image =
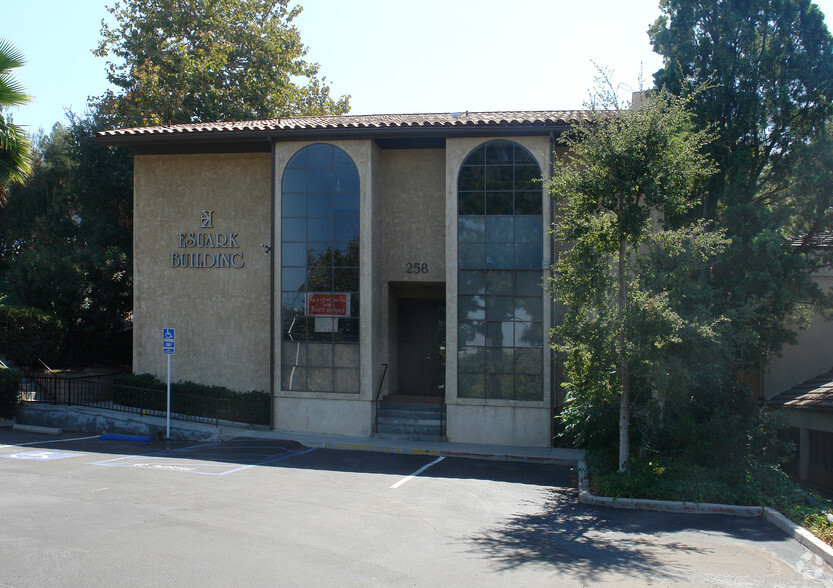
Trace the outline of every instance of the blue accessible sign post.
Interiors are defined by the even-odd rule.
[[[170,406],[171,394],[170,390],[171,370],[171,358],[175,353],[175,329],[171,328],[165,328],[163,331],[163,336],[162,340],[163,346],[163,354],[167,356],[167,395],[166,438],[170,439]]]

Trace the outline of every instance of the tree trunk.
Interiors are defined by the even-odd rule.
[[[619,472],[626,472],[628,468],[629,452],[629,396],[630,390],[629,365],[626,347],[626,337],[624,319],[625,314],[626,298],[625,256],[627,243],[624,236],[620,236],[618,259],[618,294],[617,299],[619,368],[622,386],[620,402],[619,433]],[[623,197],[619,195],[619,212],[621,217],[623,205]]]

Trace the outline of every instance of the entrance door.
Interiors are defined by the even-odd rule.
[[[397,395],[443,397],[445,390],[445,307],[443,299],[413,298],[398,298],[398,344]]]

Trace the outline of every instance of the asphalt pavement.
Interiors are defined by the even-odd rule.
[[[105,440],[96,435],[64,433],[55,437],[0,428],[0,509],[3,531],[0,535],[0,585],[15,586],[261,586],[329,586],[546,585],[833,586],[830,569],[775,527],[760,519],[618,510],[578,504],[573,467],[554,463],[478,459],[440,455],[311,447],[297,440],[249,437],[212,441],[149,441]]]

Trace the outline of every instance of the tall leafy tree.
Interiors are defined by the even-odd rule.
[[[22,129],[12,121],[10,116],[3,113],[8,107],[23,104],[30,99],[12,75],[11,70],[20,67],[24,64],[22,54],[7,41],[0,39],[0,205],[5,202],[9,184],[15,182],[23,181],[28,173],[30,159],[29,155],[30,143]]]
[[[641,252],[655,242],[652,213],[674,218],[691,209],[697,202],[697,188],[713,171],[710,163],[701,151],[711,138],[708,132],[691,130],[691,117],[680,99],[654,93],[642,105],[628,110],[596,111],[592,119],[574,127],[566,140],[571,156],[557,159],[548,188],[561,205],[562,214],[554,230],[558,239],[571,245],[557,260],[553,282],[556,298],[565,308],[564,320],[555,330],[557,346],[564,352],[569,393],[568,403],[574,413],[619,399],[619,470],[626,471],[630,455],[630,410],[633,391],[664,390],[671,364],[669,348],[682,346],[683,334],[709,330],[696,322],[712,318],[706,313],[683,313],[680,299],[670,299],[664,281],[659,287],[647,285],[663,259],[651,264],[637,264]],[[703,240],[702,230],[685,240],[686,246],[715,250],[717,243]]]
[[[829,171],[829,129],[833,107],[833,41],[819,9],[808,0],[661,0],[662,14],[648,31],[654,50],[663,57],[664,67],[654,74],[655,84],[681,96],[690,96],[697,126],[715,128],[716,136],[707,151],[719,167],[703,196],[699,214],[731,237],[731,245],[721,257],[716,277],[727,298],[739,308],[753,304],[757,310],[744,322],[736,324],[739,345],[735,351],[739,365],[753,365],[793,338],[786,326],[809,301],[821,302],[821,296],[808,276],[813,264],[822,258],[804,255],[818,236],[833,229],[828,208],[833,185]],[[794,248],[791,242],[799,238],[804,247]]]
[[[129,154],[94,144],[93,121],[72,116],[69,128],[57,124],[49,135],[40,138],[35,148],[31,173],[26,182],[12,187],[7,204],[0,211],[0,284],[6,304],[36,309],[54,318],[62,327],[61,334],[52,341],[62,351],[61,364],[129,361],[129,338],[126,333],[132,304],[130,255],[131,229],[130,207],[132,192]]]
[[[139,125],[261,119],[293,115],[339,114],[349,110],[349,97],[333,99],[324,79],[318,77],[319,66],[304,59],[307,52],[292,21],[301,11],[300,7],[290,7],[287,0],[121,0],[109,9],[116,22],[114,26],[102,24],[102,38],[95,55],[116,58],[108,63],[107,78],[116,88],[95,100],[98,112],[109,115],[114,124]]]

